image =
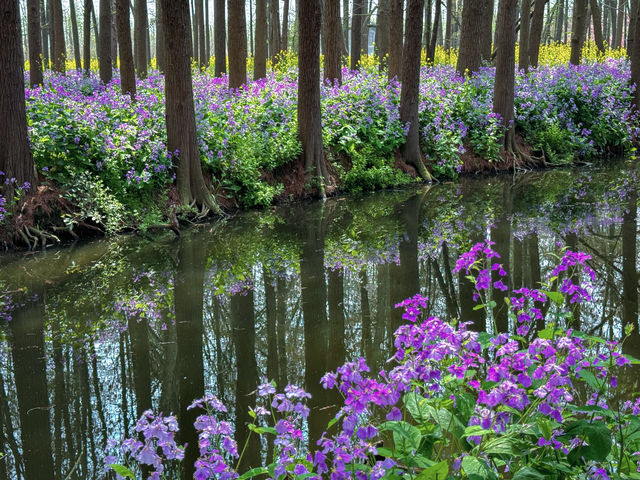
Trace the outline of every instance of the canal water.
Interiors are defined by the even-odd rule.
[[[458,182],[246,212],[223,222],[196,226],[180,236],[121,236],[38,253],[14,253],[0,258],[0,478],[77,479],[104,478],[104,452],[109,440],[130,435],[138,417],[148,408],[177,415],[182,427],[193,421],[193,411],[185,408],[196,398],[213,393],[230,408],[226,419],[242,426],[251,421],[247,411],[255,404],[255,388],[263,376],[283,387],[290,382],[304,387],[312,394],[309,432],[321,431],[334,413],[335,398],[320,388],[319,377],[348,360],[364,357],[373,370],[384,368],[392,351],[393,331],[403,320],[395,304],[419,292],[429,297],[428,314],[474,321],[477,329],[487,328],[482,310],[474,310],[472,285],[463,276],[451,273],[458,255],[477,241],[492,240],[506,270],[508,287],[537,286],[544,281],[564,247],[589,253],[598,278],[593,287],[593,301],[574,309],[574,324],[583,331],[619,340],[626,325],[636,327],[624,344],[626,352],[640,358],[638,327],[638,210],[637,173],[633,164],[621,162],[606,168],[591,167],[462,179]],[[262,447],[252,437],[247,457],[260,458]],[[498,307],[495,324],[499,330],[512,328]],[[237,428],[239,445],[246,441],[246,428]]]

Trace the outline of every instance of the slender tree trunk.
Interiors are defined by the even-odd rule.
[[[145,28],[147,17],[147,7],[146,0],[135,0],[134,17],[135,62],[135,65],[137,72],[139,78],[143,79],[147,77],[147,67],[148,63],[147,54],[147,38]]]
[[[32,88],[43,84],[42,57],[42,42],[40,22],[40,0],[28,0],[27,5],[29,54],[30,70],[30,84]]]
[[[163,15],[161,11],[161,0],[155,0],[156,14],[156,58],[157,68],[160,72],[164,72],[166,68],[165,45],[164,46],[165,38],[165,33],[166,29],[163,20]]]
[[[197,22],[195,26],[197,30],[198,47],[199,57],[199,64],[201,68],[206,68],[208,62],[207,55],[206,41],[205,30],[205,26],[204,7],[203,0],[195,0],[195,10]],[[260,1],[266,1],[264,0],[257,0]]]
[[[42,27],[41,36],[42,39],[41,44],[43,59],[42,57],[44,68],[45,70],[50,68],[49,59],[49,34],[50,30],[48,21],[47,16],[47,7],[44,0],[40,0],[41,29]]]
[[[80,48],[79,33],[76,14],[75,1],[71,0],[69,2],[70,9],[70,13],[72,28],[72,33],[74,53],[74,57],[76,65],[76,70],[81,70],[82,68],[81,53]]]
[[[189,205],[194,201],[203,207],[219,211],[205,184],[201,166],[200,154],[197,141],[189,49],[190,32],[188,3],[171,0],[161,0],[165,25],[172,25],[172,33],[165,38],[167,66],[165,79],[167,146],[169,152],[178,152],[176,161],[177,167],[177,189],[182,204]]]
[[[640,108],[640,41],[636,41],[634,40],[631,46],[630,54],[631,62],[631,82],[636,85],[636,89],[634,93],[634,101],[636,108]],[[634,28],[633,35],[636,39],[640,37],[640,8],[637,7],[632,13],[634,20],[633,24]]]
[[[438,43],[438,38],[441,28],[441,0],[435,0],[435,9],[434,20],[432,25],[432,29],[430,42],[427,51],[427,62],[434,62],[435,58],[435,53],[436,47]]]
[[[376,54],[382,70],[386,67],[389,53],[390,39],[390,0],[380,0],[378,8],[379,8],[376,25],[375,40]]]
[[[617,17],[616,34],[615,39],[614,48],[618,48],[622,47],[623,31],[623,27],[625,19],[625,6],[627,2],[626,0],[618,0],[617,11]]]
[[[226,63],[226,39],[225,16],[225,0],[214,0],[214,50],[215,62],[214,71],[216,76],[219,76],[227,72]]]
[[[603,53],[605,52],[605,47],[603,34],[602,27],[602,17],[600,8],[598,4],[597,0],[590,0],[590,7],[593,21],[594,35],[594,39],[597,47],[600,52]]]
[[[582,49],[584,41],[584,37],[586,21],[587,5],[587,0],[575,0],[574,7],[572,27],[571,46],[570,63],[574,65],[579,65],[581,62]]]
[[[515,144],[513,120],[514,122],[514,108],[515,74],[514,68],[515,58],[516,22],[517,12],[517,0],[500,0],[497,19],[496,32],[496,68],[493,107],[493,111],[499,115],[506,130],[504,141],[505,149],[510,152]]]
[[[527,72],[530,65],[530,54],[529,56],[530,48],[529,44],[530,38],[530,12],[531,0],[521,0],[521,7],[520,37],[519,46],[519,69]]]
[[[425,51],[429,48],[429,44],[431,36],[432,24],[431,16],[432,8],[432,0],[427,0],[425,3],[425,23],[423,37],[423,47]]]
[[[20,43],[21,35],[18,2],[10,1],[3,3],[0,7],[0,70],[0,135],[0,171],[4,172],[6,178],[15,178],[16,185],[20,187],[26,182],[31,183],[32,188],[36,186],[37,178],[35,168],[29,146],[27,132],[27,124],[24,89],[24,62],[23,51]],[[11,185],[3,188],[6,198],[12,196]]]
[[[351,60],[350,68],[353,70],[357,70],[360,60],[362,47],[361,43],[362,39],[362,27],[364,12],[364,0],[353,0],[353,8],[351,30],[351,40],[350,44]]]
[[[284,52],[288,50],[288,45],[289,23],[289,0],[284,0],[283,9],[282,35],[281,42],[281,48]]]
[[[86,75],[88,75],[90,71],[91,53],[91,44],[90,40],[91,28],[91,22],[92,0],[84,0],[83,15],[83,44],[84,70]]]
[[[282,386],[288,384],[287,365],[286,333],[287,329],[286,323],[287,319],[287,280],[278,276],[276,288],[277,290],[277,303],[276,307],[277,325],[277,336],[278,352],[279,374],[278,385]]]
[[[112,78],[111,45],[111,19],[110,0],[100,0],[100,19],[99,46],[98,51],[100,75],[101,81],[106,84],[110,82]]]
[[[470,74],[477,71],[482,66],[483,53],[481,47],[481,43],[477,40],[483,36],[482,29],[486,26],[477,19],[484,18],[485,10],[488,6],[486,0],[465,0],[463,5],[462,22],[460,45],[457,64],[457,70],[460,75]],[[523,0],[524,3],[529,0]]]
[[[445,27],[444,49],[448,51],[451,47],[452,31],[452,18],[453,0],[447,0],[446,8]]]
[[[480,39],[482,55],[482,59],[486,61],[491,61],[492,57],[493,22],[494,4],[494,0],[484,0],[485,2],[484,14],[481,20],[483,22],[482,35]]]
[[[420,130],[418,114],[421,44],[423,20],[424,0],[408,0],[406,18],[406,28],[403,54],[401,98],[400,105],[400,118],[402,123],[409,126],[406,142],[402,149],[402,152],[405,162],[415,166],[420,176],[425,180],[431,180],[431,176],[423,164],[420,146]]]
[[[562,37],[564,20],[565,12],[565,0],[557,0],[557,9],[558,9],[555,27],[554,41],[559,43],[562,42]]]
[[[269,3],[269,56],[272,60],[276,60],[278,54],[282,51],[281,40],[280,15],[279,8],[279,1],[270,0]]]
[[[64,73],[66,68],[66,53],[64,33],[63,22],[63,13],[61,0],[52,0],[53,20],[53,27],[54,39],[55,39],[53,56],[54,66],[54,70],[61,73]]]
[[[314,176],[318,178],[318,193],[323,199],[326,195],[325,186],[328,179],[328,174],[324,160],[322,141],[322,132],[320,98],[320,66],[319,62],[320,46],[321,14],[321,0],[308,0],[299,3],[298,14],[299,58],[298,96],[298,136],[302,145],[305,172],[308,177]]]
[[[117,69],[118,65],[118,46],[117,33],[115,13],[115,0],[110,0],[111,20],[111,60],[113,69]]]
[[[244,0],[228,0],[228,7],[229,61],[229,87],[235,89],[239,88],[246,83],[247,79],[246,61],[247,53],[246,19],[245,4]]]
[[[534,9],[531,21],[529,38],[528,42],[529,60],[530,67],[536,68],[538,65],[539,50],[542,36],[544,17],[544,12],[545,6],[548,0],[535,0]]]
[[[341,56],[341,47],[340,42],[341,38],[340,25],[340,0],[324,0],[323,20],[324,26],[323,37],[322,35],[324,58],[324,78],[332,82],[336,81],[342,83]]]
[[[267,44],[267,0],[256,0],[256,15],[255,38],[254,78],[255,81],[266,76]]]
[[[131,40],[130,18],[129,11],[129,0],[116,0],[116,18],[118,26],[117,31],[118,37],[120,60],[120,66],[121,88],[123,94],[129,94],[133,100],[136,94],[136,84],[134,63]]]
[[[627,44],[627,55],[630,57],[633,50],[636,36],[635,34],[637,25],[636,24],[638,16],[637,14],[640,7],[640,2],[637,0],[631,0],[630,5],[630,16],[628,25]]]
[[[403,20],[404,0],[390,0],[389,43],[389,59],[388,76],[390,80],[395,77],[399,79],[402,71],[403,57]]]

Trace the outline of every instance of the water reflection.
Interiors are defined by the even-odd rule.
[[[474,328],[504,331],[513,328],[504,310],[497,310],[494,323],[486,321],[482,310],[474,309],[472,284],[461,274],[452,273],[458,253],[483,238],[492,240],[506,270],[510,289],[493,297],[498,306],[512,290],[524,285],[537,286],[551,269],[558,243],[589,252],[598,277],[593,302],[574,311],[576,327],[620,340],[627,325],[635,328],[624,344],[625,352],[640,357],[638,322],[637,209],[636,171],[624,164],[607,171],[553,171],[485,179],[465,179],[458,184],[379,194],[244,214],[222,226],[203,226],[176,239],[169,236],[148,240],[121,238],[39,255],[0,259],[0,287],[9,293],[0,298],[0,309],[13,317],[0,331],[0,478],[100,478],[106,439],[132,435],[135,420],[148,408],[179,416],[181,441],[188,444],[181,478],[191,478],[198,445],[193,422],[199,411],[186,409],[193,399],[212,392],[231,408],[227,419],[242,427],[251,421],[248,410],[255,405],[255,385],[263,375],[282,386],[294,381],[313,393],[308,434],[312,442],[320,437],[341,399],[319,387],[319,376],[350,359],[364,356],[373,370],[384,368],[401,315],[392,305],[419,291],[430,298],[429,313],[476,322]],[[241,468],[252,468],[271,454],[243,427],[236,433],[240,448],[249,440]],[[637,378],[624,378],[626,392],[637,390]]]

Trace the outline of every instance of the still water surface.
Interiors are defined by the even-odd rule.
[[[392,305],[418,292],[430,297],[429,313],[475,321],[477,328],[486,328],[482,311],[473,310],[471,283],[451,272],[458,254],[476,241],[492,239],[509,274],[509,287],[537,286],[551,269],[560,246],[589,253],[599,281],[594,285],[594,302],[574,311],[576,322],[584,331],[618,339],[625,325],[632,324],[637,328],[624,345],[626,352],[640,358],[640,338],[638,334],[637,175],[634,167],[622,163],[606,169],[559,170],[485,178],[465,178],[456,183],[318,202],[245,213],[220,224],[200,226],[176,238],[167,235],[153,238],[120,237],[37,254],[5,255],[0,261],[0,314],[12,320],[0,320],[0,478],[77,479],[103,478],[103,452],[108,438],[123,438],[146,408],[178,414],[185,441],[192,442],[185,426],[193,423],[194,410],[185,410],[193,399],[212,392],[230,407],[229,419],[241,426],[250,421],[246,411],[255,403],[254,389],[261,377],[302,385],[313,395],[309,433],[314,436],[323,429],[334,410],[320,408],[334,401],[317,383],[322,374],[349,359],[365,357],[374,370],[383,367],[391,351],[392,333],[402,319]],[[246,464],[258,462],[260,444],[251,443]],[[498,329],[511,328],[503,311],[496,314]],[[243,446],[245,429],[240,427],[237,440]]]

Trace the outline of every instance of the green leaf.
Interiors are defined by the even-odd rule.
[[[564,297],[560,292],[554,291],[542,291],[542,293],[546,294],[556,305],[561,306],[564,302]]]
[[[519,455],[520,453],[516,447],[514,438],[504,437],[500,437],[488,441],[484,446],[483,451],[490,454],[505,454],[515,456]]]
[[[410,392],[404,396],[403,400],[407,409],[416,422],[421,424],[428,420],[429,416],[428,401],[429,400],[414,392]]]
[[[131,470],[126,467],[122,465],[116,464],[109,464],[108,467],[109,467],[113,470],[119,475],[126,478],[130,478],[135,479],[135,474]]]
[[[415,480],[443,480],[447,477],[449,470],[448,464],[445,460],[441,462],[426,469],[419,473],[415,478]]]
[[[268,468],[264,467],[259,467],[250,470],[246,472],[237,479],[238,480],[243,480],[257,476],[262,475],[270,473],[269,472]]]
[[[484,429],[482,426],[478,425],[473,425],[465,428],[465,430],[462,436],[462,437],[477,436],[481,436],[487,434],[493,433],[493,431],[489,429]]]
[[[389,421],[384,423],[380,426],[379,431],[392,431],[393,433],[395,448],[401,452],[406,454],[410,454],[418,450],[422,436],[419,429],[413,425],[403,421]]]
[[[512,478],[514,480],[536,480],[540,479],[543,480],[548,477],[542,473],[538,471],[531,467],[524,467],[516,472]]]
[[[578,372],[578,376],[592,388],[596,391],[600,389],[600,385],[595,376],[592,372],[584,368]]]
[[[489,467],[485,461],[474,456],[465,456],[462,461],[461,465],[464,472],[470,480],[492,480],[497,478],[494,473]]]
[[[539,429],[545,439],[545,440],[549,440],[551,438],[552,434],[552,428],[551,424],[549,420],[543,417],[539,417],[537,423]]]

